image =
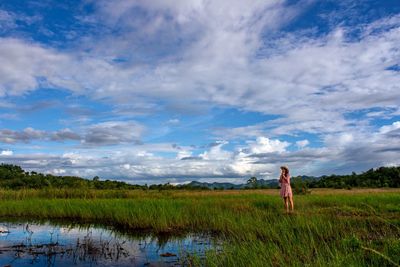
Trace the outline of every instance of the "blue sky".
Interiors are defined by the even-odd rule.
[[[267,1],[135,0],[27,1],[1,1],[0,7],[0,162],[18,164],[26,169],[61,175],[77,175],[89,178],[97,176],[137,183],[180,183],[192,180],[242,182],[252,176],[267,179],[276,178],[280,165],[288,165],[294,174],[318,175],[357,172],[380,166],[400,165],[400,2],[396,0],[378,1],[294,1],[272,0]]]

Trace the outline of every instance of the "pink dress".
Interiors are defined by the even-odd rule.
[[[281,187],[280,192],[280,196],[283,197],[288,197],[292,196],[292,191],[290,183],[290,175],[284,176],[286,175],[282,175],[280,178]]]

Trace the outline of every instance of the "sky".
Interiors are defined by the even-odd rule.
[[[252,176],[264,179],[276,179],[281,165],[288,165],[293,175],[325,175],[367,171],[371,168],[400,165],[400,4],[398,0],[373,1],[343,0],[289,0],[217,0],[81,0],[57,1],[7,0],[0,2],[0,162],[21,165],[25,170],[62,175],[75,175],[88,178],[96,176],[139,184],[170,183],[185,183],[193,180],[242,183]]]

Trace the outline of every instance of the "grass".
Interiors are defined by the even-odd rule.
[[[224,240],[222,252],[209,251],[205,262],[199,262],[209,266],[400,266],[400,190],[393,189],[313,190],[311,195],[295,196],[296,213],[292,215],[284,215],[282,201],[275,190],[217,191],[129,191],[106,190],[102,191],[90,190],[22,190],[16,191],[0,190],[0,217],[4,219],[20,218],[65,220],[81,222],[99,222],[128,230],[151,230],[157,233],[192,232],[213,232]]]

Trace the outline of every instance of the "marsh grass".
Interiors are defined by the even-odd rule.
[[[276,190],[223,191],[129,191],[107,190],[102,191],[60,190],[27,190],[13,191],[1,190],[0,195],[0,215],[3,219],[20,218],[66,220],[78,222],[95,222],[129,230],[149,230],[160,233],[211,232],[223,240],[222,251],[209,250],[205,264],[211,266],[398,266],[400,262],[400,190],[352,190],[351,194],[345,190],[313,190],[312,195],[295,196],[296,212],[291,215],[284,214],[281,201]],[[189,265],[199,265],[195,256]]]

